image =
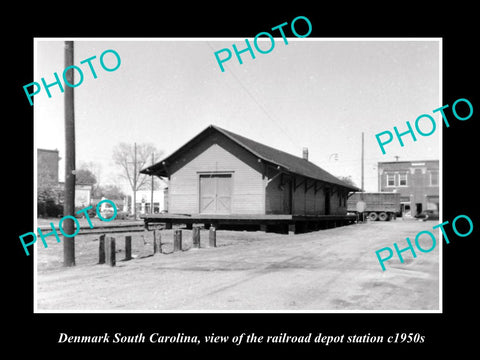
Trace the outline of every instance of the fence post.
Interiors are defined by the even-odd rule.
[[[154,250],[153,248],[154,254],[158,253],[162,253],[161,242],[161,234],[159,230],[157,233],[157,230],[153,230],[153,242]]]
[[[116,262],[115,255],[116,249],[115,242],[115,238],[113,237],[108,237],[106,243],[106,260],[107,264],[111,266],[115,266]]]
[[[131,249],[132,237],[127,235],[126,237],[125,235],[125,260],[131,260]]]
[[[192,239],[193,247],[196,248],[200,248],[200,228],[196,226],[192,228]]]
[[[99,264],[104,264],[105,262],[105,234],[101,234],[99,237]]]
[[[181,251],[182,249],[182,230],[178,229],[174,230],[174,236],[173,251]]]
[[[216,247],[216,227],[213,225],[212,225],[209,230],[209,247]]]

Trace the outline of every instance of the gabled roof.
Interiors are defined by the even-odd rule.
[[[163,160],[140,171],[143,174],[163,176],[168,176],[165,165],[173,161],[178,155],[178,154],[191,148],[192,144],[199,141],[213,132],[219,132],[255,156],[275,166],[279,166],[286,171],[313,179],[341,186],[354,191],[359,191],[360,189],[345,183],[326,171],[311,162],[300,157],[295,156],[252,140],[237,134],[231,132],[214,125],[211,125],[204,130],[172,154]]]

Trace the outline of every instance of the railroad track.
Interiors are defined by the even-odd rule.
[[[86,235],[93,234],[105,234],[120,233],[137,232],[141,232],[146,231],[144,223],[133,224],[129,223],[124,224],[106,225],[94,225],[93,229],[86,225],[80,227],[80,231],[76,236]],[[43,233],[46,233],[52,231],[52,227],[43,225],[39,227]],[[61,237],[61,233],[56,226],[57,232]]]
[[[146,230],[143,223],[136,225],[122,225],[108,226],[89,228],[90,227],[85,228],[81,228],[78,236],[82,235],[97,234],[108,234],[117,233],[138,232],[142,232]]]

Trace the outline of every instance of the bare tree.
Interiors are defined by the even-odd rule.
[[[156,147],[152,144],[147,143],[143,144],[134,144],[120,143],[113,149],[113,159],[115,163],[121,167],[123,171],[121,176],[127,180],[133,193],[133,203],[134,215],[136,219],[136,191],[146,187],[149,183],[149,179],[148,175],[139,173],[139,171],[151,164],[152,153],[155,159],[160,159],[162,153],[156,149]]]
[[[119,200],[124,199],[125,195],[125,194],[119,186],[110,184],[109,184],[98,187],[97,196],[99,198],[104,197],[111,200]]]

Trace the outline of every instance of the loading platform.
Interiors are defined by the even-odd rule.
[[[270,214],[266,215],[258,214],[253,215],[237,214],[230,214],[226,215],[216,214],[172,214],[165,213],[161,214],[146,214],[139,217],[144,220],[145,227],[148,231],[161,225],[166,229],[171,229],[173,225],[185,225],[187,229],[196,226],[202,226],[206,228],[214,227],[218,229],[247,230],[254,230],[269,231],[283,233],[300,233],[342,226],[355,223],[357,219],[357,215],[302,215],[280,214]]]

